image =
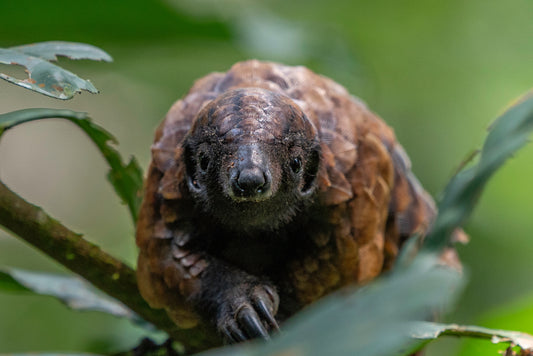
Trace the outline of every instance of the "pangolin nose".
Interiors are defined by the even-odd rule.
[[[233,181],[232,188],[235,195],[243,197],[251,197],[258,196],[264,194],[268,190],[270,183],[269,179],[267,174],[257,167],[244,169],[240,171]]]

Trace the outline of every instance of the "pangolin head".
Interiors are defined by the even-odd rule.
[[[227,227],[241,230],[274,229],[292,220],[296,213],[309,204],[317,187],[317,174],[320,163],[320,146],[317,130],[297,104],[287,96],[260,88],[240,88],[223,93],[208,104],[200,111],[194,124],[184,141],[184,157],[187,175],[187,185],[198,206],[205,212]]]

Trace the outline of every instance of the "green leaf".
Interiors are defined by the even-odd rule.
[[[135,157],[132,157],[128,163],[124,164],[120,155],[116,149],[108,143],[117,144],[116,139],[109,133],[88,119],[83,120],[75,120],[73,121],[89,135],[101,152],[111,168],[107,177],[124,204],[128,206],[131,215],[134,222],[136,222],[139,209],[142,201],[143,173]]]
[[[28,55],[51,61],[49,60],[57,60],[57,56],[63,56],[73,60],[86,59],[97,61],[102,61],[111,62],[113,59],[109,54],[97,47],[87,44],[70,42],[54,41],[50,41],[46,42],[43,42],[13,47],[8,48]]]
[[[57,56],[64,56],[74,59],[84,59],[112,61],[112,58],[105,52],[93,46],[79,43],[59,42],[44,42],[8,48],[0,48],[0,63],[8,65],[20,65],[26,67],[29,78],[22,80],[0,72],[0,78],[12,83],[48,96],[60,99],[71,99],[75,93],[85,90],[95,94],[99,92],[90,82],[79,77],[73,73],[49,62],[51,60],[57,60]]]
[[[451,179],[444,191],[439,204],[439,212],[431,232],[426,238],[425,247],[431,249],[439,249],[448,244],[454,229],[460,227],[470,216],[484,188],[492,176],[503,164],[509,158],[520,148],[525,145],[533,129],[533,95],[527,95],[498,118],[492,126],[483,146],[478,163],[462,170]]]
[[[522,332],[492,329],[476,326],[449,324],[444,324],[428,322],[417,322],[412,325],[411,332],[414,338],[421,340],[432,340],[442,336],[470,337],[490,340],[493,344],[500,343],[504,343],[519,347],[524,350],[528,350],[533,351],[533,336]]]
[[[31,121],[50,118],[61,118],[69,120],[81,128],[91,139],[96,145],[110,166],[110,170],[108,174],[108,179],[121,199],[123,203],[127,205],[134,222],[136,221],[138,212],[142,198],[142,191],[143,173],[134,157],[125,165],[119,153],[112,145],[117,143],[116,139],[106,130],[92,122],[86,113],[76,112],[68,110],[44,109],[35,109],[27,109],[1,114],[0,115],[0,137],[7,130],[17,125]]]
[[[140,318],[133,312],[121,303],[102,293],[97,290],[88,283],[79,278],[53,274],[32,272],[9,268],[9,269],[0,270],[0,290],[5,291],[14,291],[21,292],[26,291],[31,291],[36,294],[55,297],[63,302],[72,309],[80,311],[95,311],[107,313],[115,316],[137,321]]]
[[[27,288],[21,284],[9,274],[0,270],[0,290],[2,291],[13,292],[27,292],[31,290]]]
[[[250,344],[206,352],[200,355],[207,356],[238,355],[304,355],[308,356],[321,355],[363,355],[368,356],[406,354],[416,346],[408,327],[412,321],[427,318],[430,310],[445,309],[454,301],[463,283],[462,277],[455,271],[439,265],[439,257],[435,254],[420,254],[412,264],[359,289],[346,289],[332,295],[312,305],[285,324],[281,333],[267,343],[257,342]]]
[[[44,108],[42,109],[25,109],[2,114],[0,114],[0,137],[7,130],[17,125],[36,120],[48,118],[62,118],[72,120],[85,120],[89,119],[88,114],[81,112],[75,112],[70,110],[58,109],[48,109]]]

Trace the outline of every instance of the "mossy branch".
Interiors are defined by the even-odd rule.
[[[73,272],[79,275],[104,292],[120,301],[145,320],[151,323],[159,329],[164,331],[173,339],[180,342],[190,352],[204,350],[219,344],[220,340],[212,330],[205,327],[199,327],[192,329],[179,329],[168,317],[164,311],[150,308],[140,295],[137,286],[135,271],[131,268],[108,254],[95,245],[82,238],[82,235],[73,232],[51,217],[41,208],[29,203],[12,191],[0,181],[0,225],[40,250]]]

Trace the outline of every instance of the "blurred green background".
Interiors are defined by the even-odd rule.
[[[154,129],[174,101],[186,93],[194,80],[212,71],[225,71],[236,61],[252,58],[276,60],[290,64],[303,64],[340,82],[390,123],[413,161],[414,171],[431,194],[437,196],[461,161],[480,144],[491,121],[513,100],[533,86],[533,0],[484,1],[480,0],[419,1],[363,1],[333,0],[329,1],[175,0],[58,1],[0,0],[0,47],[49,40],[87,42],[103,48],[114,57],[114,63],[75,62],[61,59],[59,64],[92,81],[102,92],[98,95],[83,94],[68,102],[54,100],[0,81],[0,113],[30,107],[67,108],[89,112],[96,121],[117,136],[123,156],[135,155],[146,168]],[[136,252],[129,215],[105,180],[106,165],[85,135],[65,121],[48,121],[26,124],[7,133],[0,144],[0,179],[31,202],[41,205],[53,216],[108,251],[134,265]],[[475,214],[466,228],[472,241],[459,250],[471,280],[455,311],[444,318],[448,321],[533,332],[533,146],[529,145],[505,166],[490,183]],[[44,351],[54,352],[85,351],[110,353],[135,346],[143,335],[143,331],[106,315],[72,312],[51,298],[0,293],[0,353]],[[0,231],[0,265],[59,272],[63,268],[4,231]],[[430,345],[427,355],[485,355],[495,347],[488,343],[447,339]]]

